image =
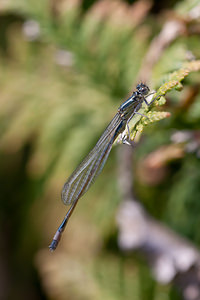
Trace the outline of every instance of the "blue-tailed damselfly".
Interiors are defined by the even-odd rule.
[[[54,237],[50,246],[49,247],[51,251],[55,250],[58,244],[62,234],[71,215],[79,199],[89,188],[96,179],[100,173],[108,157],[114,142],[119,135],[122,134],[126,127],[128,131],[128,138],[130,138],[130,134],[128,124],[131,119],[135,114],[139,114],[138,112],[144,102],[149,106],[155,99],[148,103],[145,97],[147,96],[150,90],[147,85],[141,83],[136,86],[137,91],[133,92],[132,96],[125,101],[118,109],[117,113],[111,121],[101,136],[97,143],[82,162],[75,170],[65,183],[61,194],[62,200],[66,205],[71,205],[65,216]],[[127,139],[124,139],[123,142],[128,143]]]

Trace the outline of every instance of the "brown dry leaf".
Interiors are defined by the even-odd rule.
[[[167,164],[172,161],[175,160],[182,158],[184,155],[184,151],[183,144],[170,144],[172,145],[163,146],[151,153],[144,159],[139,163],[138,168],[138,175],[141,181],[147,184],[152,185],[156,185],[162,182],[168,173],[168,171]]]

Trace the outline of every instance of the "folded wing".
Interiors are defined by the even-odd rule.
[[[112,147],[113,143],[119,133],[115,130],[120,126],[121,120],[119,113],[117,113],[109,124],[93,149],[89,153],[79,166],[75,170],[64,185],[61,196],[64,203],[69,205],[73,203],[83,195],[89,188],[95,180],[100,173],[108,157]]]

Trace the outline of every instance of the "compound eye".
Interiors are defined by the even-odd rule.
[[[149,92],[150,90],[146,85],[143,89],[143,92],[146,96]]]
[[[138,84],[136,87],[137,90],[140,90],[142,85],[143,84]]]

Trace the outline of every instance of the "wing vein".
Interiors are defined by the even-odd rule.
[[[112,145],[116,137],[116,128],[121,124],[121,118],[118,112],[111,121],[98,141],[94,147],[82,162],[71,175],[68,180],[64,185],[62,192],[62,199],[65,204],[71,204],[82,196],[86,192],[97,177],[100,173],[107,159],[112,147]]]

